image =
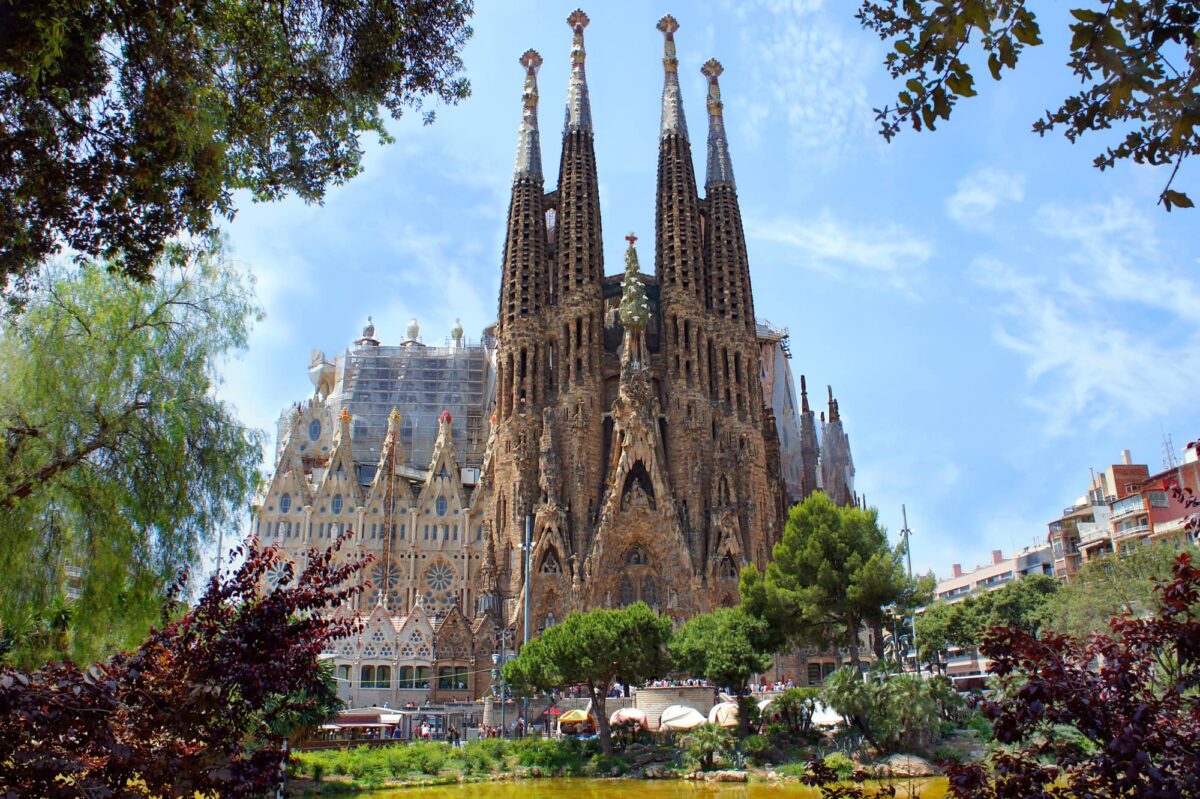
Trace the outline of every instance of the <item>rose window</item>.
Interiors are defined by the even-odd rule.
[[[451,568],[445,563],[438,563],[430,567],[426,575],[427,586],[434,592],[439,592],[446,591],[452,585],[454,578],[454,574]]]

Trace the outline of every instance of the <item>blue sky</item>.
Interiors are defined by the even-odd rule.
[[[1076,85],[1066,69],[1065,11],[1051,4],[1043,14],[1044,46],[1027,52],[1018,72],[997,84],[980,71],[981,96],[961,104],[936,134],[906,132],[890,145],[879,138],[871,109],[896,94],[881,64],[885,46],[853,20],[853,4],[834,0],[759,0],[670,4],[608,1],[590,8],[586,39],[608,273],[620,271],[624,236],[632,229],[651,247],[662,69],[658,17],[675,14],[680,72],[698,174],[704,170],[705,89],[699,66],[713,55],[726,67],[721,80],[728,132],[748,241],[757,314],[791,330],[794,371],[819,390],[832,383],[855,451],[858,488],[895,532],[905,502],[914,534],[914,568],[947,574],[951,561],[973,566],[998,547],[1006,552],[1045,537],[1045,524],[1084,491],[1090,466],[1103,467],[1131,447],[1136,461],[1160,466],[1164,430],[1180,445],[1200,433],[1200,262],[1194,246],[1200,227],[1197,211],[1166,214],[1154,204],[1166,176],[1162,170],[1127,165],[1100,174],[1090,160],[1110,140],[1094,136],[1077,145],[1029,133],[1030,123]],[[426,343],[441,343],[459,316],[471,338],[494,319],[522,86],[521,52],[531,47],[542,53],[540,122],[548,190],[555,183],[569,64],[571,2],[481,2],[464,56],[474,95],[424,128],[416,117],[394,123],[395,144],[368,142],[363,174],[313,207],[293,199],[257,206],[246,199],[227,230],[237,261],[255,275],[266,314],[243,357],[225,366],[223,392],[248,424],[271,431],[281,408],[311,395],[306,368],[313,347],[334,354],[349,344],[371,313],[385,342],[398,342],[410,317],[418,317]],[[1200,195],[1200,171],[1183,169],[1178,187]]]

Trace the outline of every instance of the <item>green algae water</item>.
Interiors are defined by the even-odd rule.
[[[367,792],[358,795],[356,799],[619,799],[626,797],[644,797],[648,799],[819,799],[820,794],[815,789],[792,782],[777,784],[760,783],[728,784],[699,783],[681,780],[650,781],[626,779],[597,780],[574,778],[561,779],[524,780],[513,782],[449,785],[425,788],[415,787]],[[896,798],[944,799],[947,785],[944,778],[897,783]]]

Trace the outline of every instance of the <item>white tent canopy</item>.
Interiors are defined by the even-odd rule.
[[[845,719],[827,706],[818,702],[811,717],[811,723],[816,726],[823,727],[827,727],[836,726],[845,723]]]
[[[738,707],[736,703],[730,702],[724,702],[714,705],[710,710],[708,716],[708,722],[723,727],[734,727],[738,725]]]
[[[684,731],[692,729],[707,722],[706,717],[694,708],[681,705],[672,705],[662,712],[660,719],[660,728],[675,731]]]

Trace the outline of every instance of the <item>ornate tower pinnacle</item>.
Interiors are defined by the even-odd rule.
[[[514,180],[527,177],[539,180],[543,179],[537,114],[538,96],[537,72],[544,60],[535,50],[529,49],[521,56],[520,63],[526,68],[526,74],[523,93],[523,113],[520,127],[514,175]]]
[[[589,23],[589,18],[582,10],[577,9],[568,17],[567,22],[573,31],[573,43],[571,53],[572,67],[568,87],[564,133],[576,130],[592,131],[592,127],[588,89],[586,80],[585,65],[586,51],[584,45],[584,30]]]
[[[830,423],[832,423],[840,420],[840,415],[836,400],[834,399],[831,386],[827,386],[828,398],[828,418]]]
[[[679,23],[669,14],[661,18],[656,27],[664,34],[663,66],[664,70],[664,85],[662,99],[661,136],[676,134],[686,139],[687,131],[678,76],[678,60],[675,47],[674,34],[679,28]]]
[[[718,183],[725,183],[734,186],[734,179],[728,145],[723,120],[723,109],[718,78],[723,72],[723,66],[715,59],[710,59],[701,67],[701,72],[708,80],[707,108],[709,116],[706,187]]]
[[[809,413],[811,409],[809,405],[806,384],[806,378],[802,374],[800,379],[801,385],[801,398],[802,402],[801,413]]]

